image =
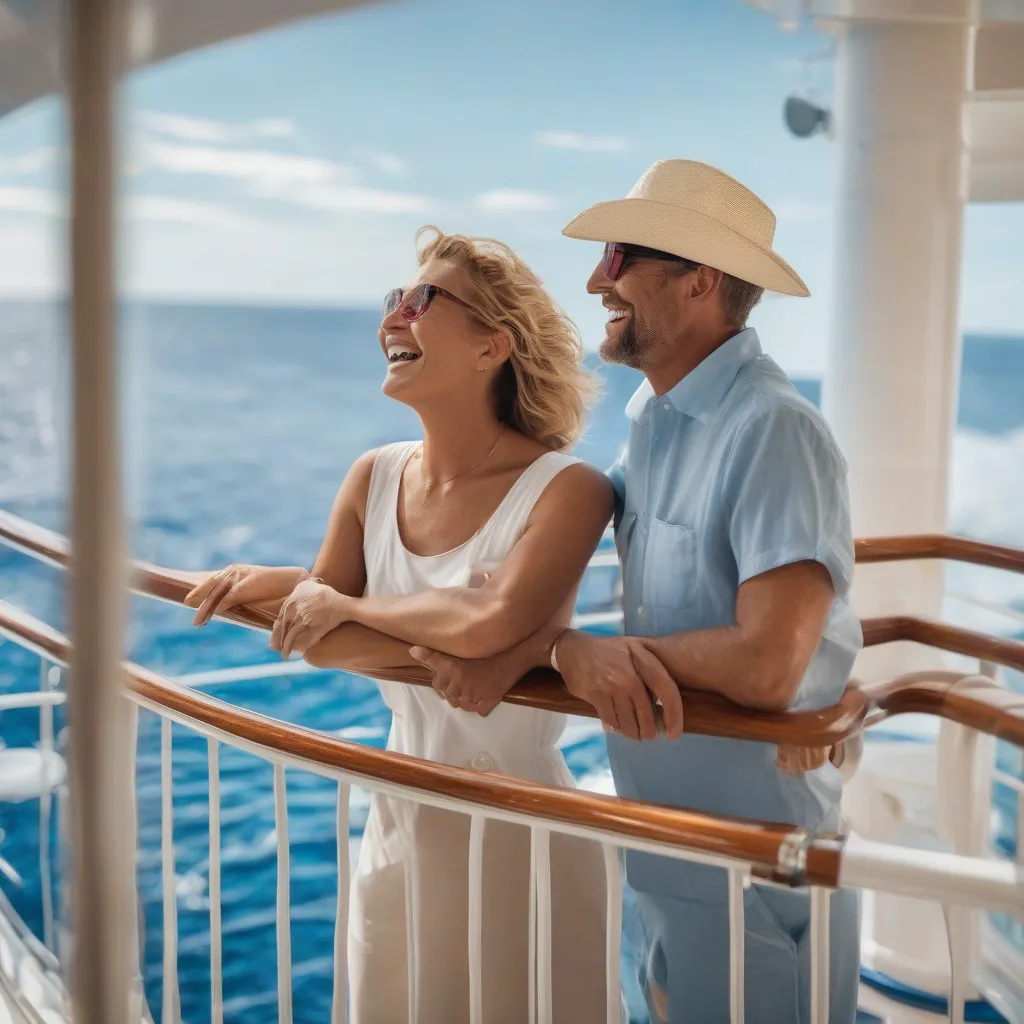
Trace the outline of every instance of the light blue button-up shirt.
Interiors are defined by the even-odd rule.
[[[823,563],[831,575],[836,594],[823,634],[791,708],[795,710],[828,706],[840,699],[863,639],[859,623],[848,601],[854,562],[846,464],[823,417],[761,349],[757,333],[748,327],[723,344],[665,395],[658,397],[646,380],[628,403],[629,435],[623,453],[608,473],[616,489],[616,542],[622,567],[626,635],[651,637],[734,625],[738,587],[746,580],[784,564],[810,559]],[[609,757],[618,795],[717,813],[763,819],[825,830],[837,830],[841,780],[832,763],[801,777],[786,776],[775,767],[776,745],[689,735],[676,740],[635,741],[609,733]],[[627,854],[627,878],[635,889],[701,899],[726,899],[723,871],[633,852]]]

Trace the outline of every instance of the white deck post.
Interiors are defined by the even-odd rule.
[[[837,137],[836,225],[829,363],[823,390],[823,409],[849,462],[854,534],[860,536],[946,531],[947,495],[961,353],[959,314],[962,228],[967,191],[967,152],[963,121],[972,38],[969,0],[959,0],[963,22],[950,21],[956,2],[835,3],[826,0],[815,7],[835,9],[840,18],[834,118]],[[939,617],[944,575],[939,562],[912,562],[858,569],[853,601],[860,616],[906,613]],[[922,650],[901,644],[866,651],[856,671],[861,679],[922,667]]]
[[[123,0],[78,0],[68,6],[69,102],[72,159],[70,228],[73,479],[71,603],[72,653],[68,687],[70,722],[69,776],[75,934],[71,986],[75,1024],[128,1024],[134,922],[131,918],[134,878],[130,804],[133,782],[128,701],[121,694],[120,662],[122,654],[124,611],[124,567],[122,555],[122,490],[118,406],[115,295],[115,211],[116,94],[126,29]]]

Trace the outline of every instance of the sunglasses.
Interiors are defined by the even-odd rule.
[[[701,264],[660,250],[624,243],[616,243],[608,242],[605,246],[602,264],[605,275],[611,280],[616,280],[620,277],[628,258],[656,259],[683,263],[689,269],[695,269]]]
[[[383,317],[389,316],[397,309],[408,323],[413,323],[423,316],[437,295],[442,295],[469,310],[474,311],[471,306],[450,292],[435,285],[421,284],[406,293],[403,288],[393,288],[386,296],[383,307]]]

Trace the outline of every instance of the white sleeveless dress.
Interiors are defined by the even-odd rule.
[[[469,1021],[469,816],[374,793],[352,884],[349,939],[350,1009],[352,1024],[402,1024],[409,1019],[407,930],[411,928],[416,947],[417,1024],[463,1024]],[[368,595],[395,595],[468,584],[471,573],[494,570],[509,553],[525,527],[534,504],[555,475],[578,459],[559,453],[543,454],[521,475],[485,526],[466,543],[438,556],[418,556],[406,550],[398,531],[397,505],[403,468],[419,443],[387,445],[377,453],[368,494],[364,546]],[[502,703],[487,718],[453,708],[429,688],[377,681],[393,716],[387,749],[468,769],[505,774],[554,786],[573,787],[572,778],[557,745],[566,716]],[[602,850],[597,843],[551,834],[552,966],[555,1024],[584,1024],[605,1019],[606,880]],[[483,1018],[488,1024],[524,1024],[530,1019],[528,982],[530,838],[525,826],[489,821],[484,830],[481,946]],[[407,894],[417,909],[407,925]]]

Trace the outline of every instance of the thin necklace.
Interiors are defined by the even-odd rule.
[[[498,437],[491,449],[478,463],[466,470],[456,474],[442,481],[438,484],[429,485],[424,482],[424,489],[429,494],[435,487],[444,485],[479,468],[495,451],[503,435],[505,426],[502,422]],[[418,454],[422,461],[422,442]]]

